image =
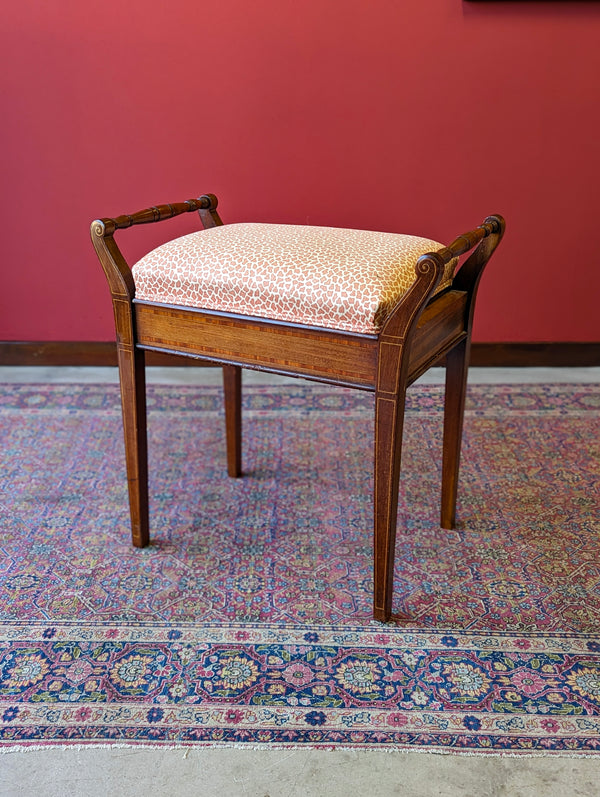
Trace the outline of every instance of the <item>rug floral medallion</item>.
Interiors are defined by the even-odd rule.
[[[415,386],[409,393],[399,511],[394,611],[407,619],[386,625],[372,620],[372,461],[373,397],[368,393],[293,382],[275,387],[248,386],[244,392],[244,477],[232,480],[226,476],[221,390],[213,387],[148,387],[152,544],[143,550],[130,545],[118,387],[110,385],[0,385],[0,734],[2,748],[79,744],[407,749],[475,753],[596,755],[600,750],[600,388],[596,385],[480,385],[469,388],[456,530],[441,530],[438,519],[443,393],[441,386]]]

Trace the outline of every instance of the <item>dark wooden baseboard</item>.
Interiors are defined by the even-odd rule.
[[[478,367],[585,367],[600,366],[600,342],[556,342],[552,343],[472,343],[471,365]],[[116,366],[117,362],[115,342],[29,342],[0,342],[0,365],[25,366]],[[189,358],[150,352],[147,356],[147,365],[162,366],[205,366],[203,362]]]
[[[551,342],[547,343],[472,343],[470,365],[476,367],[595,367],[600,366],[600,342]]]
[[[69,342],[52,341],[50,342],[0,342],[0,365],[21,366],[117,366],[116,344],[112,342],[68,341]],[[149,352],[147,356],[147,364],[151,365],[170,366],[203,365],[198,361],[193,361],[188,358]]]

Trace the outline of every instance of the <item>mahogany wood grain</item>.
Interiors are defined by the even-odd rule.
[[[242,473],[241,366],[302,377],[375,392],[373,565],[374,569],[373,612],[377,620],[388,621],[394,617],[392,602],[398,498],[406,386],[445,356],[447,368],[443,455],[442,526],[448,529],[454,525],[467,371],[474,306],[480,276],[504,232],[504,220],[499,216],[488,216],[481,226],[456,238],[450,245],[417,260],[414,283],[388,315],[379,334],[363,335],[197,309],[136,301],[132,274],[113,237],[116,231],[135,225],[160,221],[197,209],[204,228],[221,225],[215,196],[207,193],[196,200],[150,208],[134,214],[96,220],[91,227],[92,240],[110,287],[114,309],[122,399],[133,543],[142,546],[149,542],[144,359],[145,350],[192,357],[223,365],[228,474],[236,477]],[[451,288],[431,298],[447,263],[469,251],[469,256],[454,278]]]
[[[145,352],[133,346],[133,335],[130,340],[122,338],[118,345],[118,361],[120,377],[122,413],[125,444],[127,479],[131,521],[132,541],[135,547],[146,547],[149,543],[148,474],[147,453],[145,369]]]
[[[172,218],[187,212],[198,211],[204,226],[215,226],[222,224],[216,212],[218,202],[216,196],[212,194],[207,194],[196,199],[192,199],[177,203],[154,206],[132,214],[124,214],[113,219],[109,218],[102,219],[107,234],[112,235],[116,230],[125,229],[135,225],[151,223]]]
[[[374,580],[373,613],[375,619],[387,622],[392,612],[393,584],[400,470],[405,401],[411,349],[410,344],[425,304],[439,282],[444,266],[442,259],[433,255],[418,258],[415,281],[386,320],[378,337],[378,366],[375,387],[374,491]]]
[[[435,297],[425,308],[421,314],[412,341],[410,354],[408,380],[410,385],[442,357],[465,336],[465,323],[467,304],[466,293],[459,291],[449,290]]]
[[[464,323],[464,336],[454,348],[446,353],[446,377],[442,466],[441,527],[452,530],[455,526],[456,507],[460,462],[462,436],[472,329],[475,304],[478,287],[484,268],[498,245],[504,233],[505,223],[501,217],[488,217],[480,229],[490,230],[486,236],[479,239],[479,244],[473,251],[457,273],[453,281],[453,287],[465,293],[466,301]],[[497,233],[493,234],[493,228],[497,226]]]
[[[226,438],[227,462],[228,476],[233,477],[240,477],[242,473],[242,423],[241,400],[241,367],[226,365],[223,369],[223,379],[225,403]]]
[[[449,351],[446,357],[446,373],[444,415],[442,476],[441,516],[441,527],[449,530],[455,527],[457,493],[461,448],[468,368],[468,339],[466,336],[460,343]]]
[[[137,301],[134,306],[139,346],[155,350],[176,351],[193,356],[199,356],[220,362],[249,365],[257,369],[321,379],[331,382],[353,386],[373,386],[375,376],[377,349],[377,336],[364,336],[283,324],[262,319],[246,318],[224,313],[220,314],[178,307],[168,307]]]

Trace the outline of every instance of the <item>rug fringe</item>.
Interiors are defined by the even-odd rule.
[[[331,753],[340,752],[352,752],[398,754],[423,754],[480,758],[543,758],[592,759],[600,757],[600,752],[558,751],[529,751],[465,750],[425,747],[404,747],[388,745],[382,748],[356,745],[310,745],[276,744],[211,743],[207,744],[197,743],[187,744],[133,743],[99,743],[82,744],[78,743],[63,745],[50,743],[43,745],[39,744],[6,746],[0,747],[0,754],[39,752],[53,750],[69,751],[100,750],[150,750],[181,751],[183,760],[188,758],[190,752],[219,750],[244,750],[258,752],[295,751],[303,751]]]

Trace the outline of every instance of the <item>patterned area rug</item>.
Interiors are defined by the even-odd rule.
[[[1,482],[0,503],[0,747],[77,744],[249,745],[415,749],[474,752],[595,754],[600,750],[600,530],[599,489],[600,391],[597,385],[477,386],[469,389],[457,529],[443,532],[438,524],[443,389],[431,385],[410,390],[400,502],[394,610],[410,618],[402,624],[382,625],[371,620],[371,451],[373,398],[371,394],[300,383],[275,388],[247,387],[244,399],[244,479],[226,477],[221,390],[210,387],[149,387],[152,545],[141,551],[130,546],[118,387],[94,385],[0,385]]]

